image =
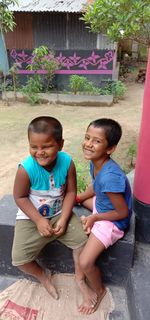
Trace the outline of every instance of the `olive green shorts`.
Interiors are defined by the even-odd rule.
[[[24,265],[22,264],[28,263],[35,260],[39,254],[41,250],[45,247],[45,245],[57,239],[59,241],[71,249],[75,249],[79,248],[87,242],[87,236],[84,232],[79,218],[74,214],[73,214],[68,223],[68,226],[65,233],[61,236],[57,237],[56,236],[46,237],[41,236],[35,224],[30,220],[18,220],[16,221],[14,237],[12,252],[12,264],[15,266]],[[59,215],[50,219],[53,227],[55,227],[58,219],[61,217]]]

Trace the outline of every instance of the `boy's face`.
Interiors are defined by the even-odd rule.
[[[98,128],[91,126],[87,129],[87,130],[82,146],[85,159],[94,161],[95,160],[101,159],[106,156],[109,156],[111,153],[111,148],[108,148],[108,142],[106,139],[106,137],[105,132],[103,128]]]
[[[63,145],[63,140],[59,142],[56,141],[53,137],[48,135],[49,134],[41,133],[37,133],[30,131],[29,134],[29,148],[31,156],[43,167],[47,168],[53,163],[57,156],[58,151],[59,151],[62,149]]]

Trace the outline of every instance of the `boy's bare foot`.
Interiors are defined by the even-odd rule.
[[[97,310],[99,306],[107,291],[105,287],[100,294],[101,295],[97,295],[97,301],[95,303],[91,304],[91,301],[87,301],[89,300],[83,302],[78,309],[81,314],[84,314],[89,315],[93,313]]]
[[[51,281],[51,275],[50,271],[46,271],[48,270],[44,271],[43,271],[42,275],[39,280],[40,280],[41,283],[52,297],[56,300],[60,299],[59,298],[58,294],[56,290]]]
[[[83,298],[83,302],[78,308],[78,309],[80,313],[83,306],[92,307],[92,308],[96,305],[98,301],[98,297],[96,293],[90,288],[84,279],[80,280],[76,280],[78,286],[82,294]]]

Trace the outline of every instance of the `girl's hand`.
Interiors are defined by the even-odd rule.
[[[92,228],[95,221],[96,221],[95,219],[95,215],[92,214],[92,215],[85,217],[87,216],[81,216],[81,221],[83,225],[83,230],[84,230],[86,234],[90,234]]]
[[[63,218],[60,218],[57,222],[56,226],[57,227],[53,228],[53,233],[57,236],[59,236],[65,233],[67,225],[66,220],[65,222]]]
[[[40,217],[37,222],[36,225],[39,232],[41,236],[49,237],[53,235],[53,229],[51,224],[49,220],[43,217]]]

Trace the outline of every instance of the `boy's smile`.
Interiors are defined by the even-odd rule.
[[[63,140],[59,142],[54,139],[53,137],[48,135],[49,134],[41,133],[36,133],[31,131],[29,135],[29,143],[30,153],[31,155],[39,164],[40,165],[46,169],[52,169],[54,163],[57,156],[58,150],[59,152],[62,148],[63,144]]]
[[[86,134],[82,145],[83,149],[84,156],[86,160],[98,160],[102,158],[107,156],[107,158],[110,154],[109,152],[110,148],[108,148],[108,141],[107,143],[105,132],[103,128],[97,128],[93,126],[90,126],[87,130]]]

